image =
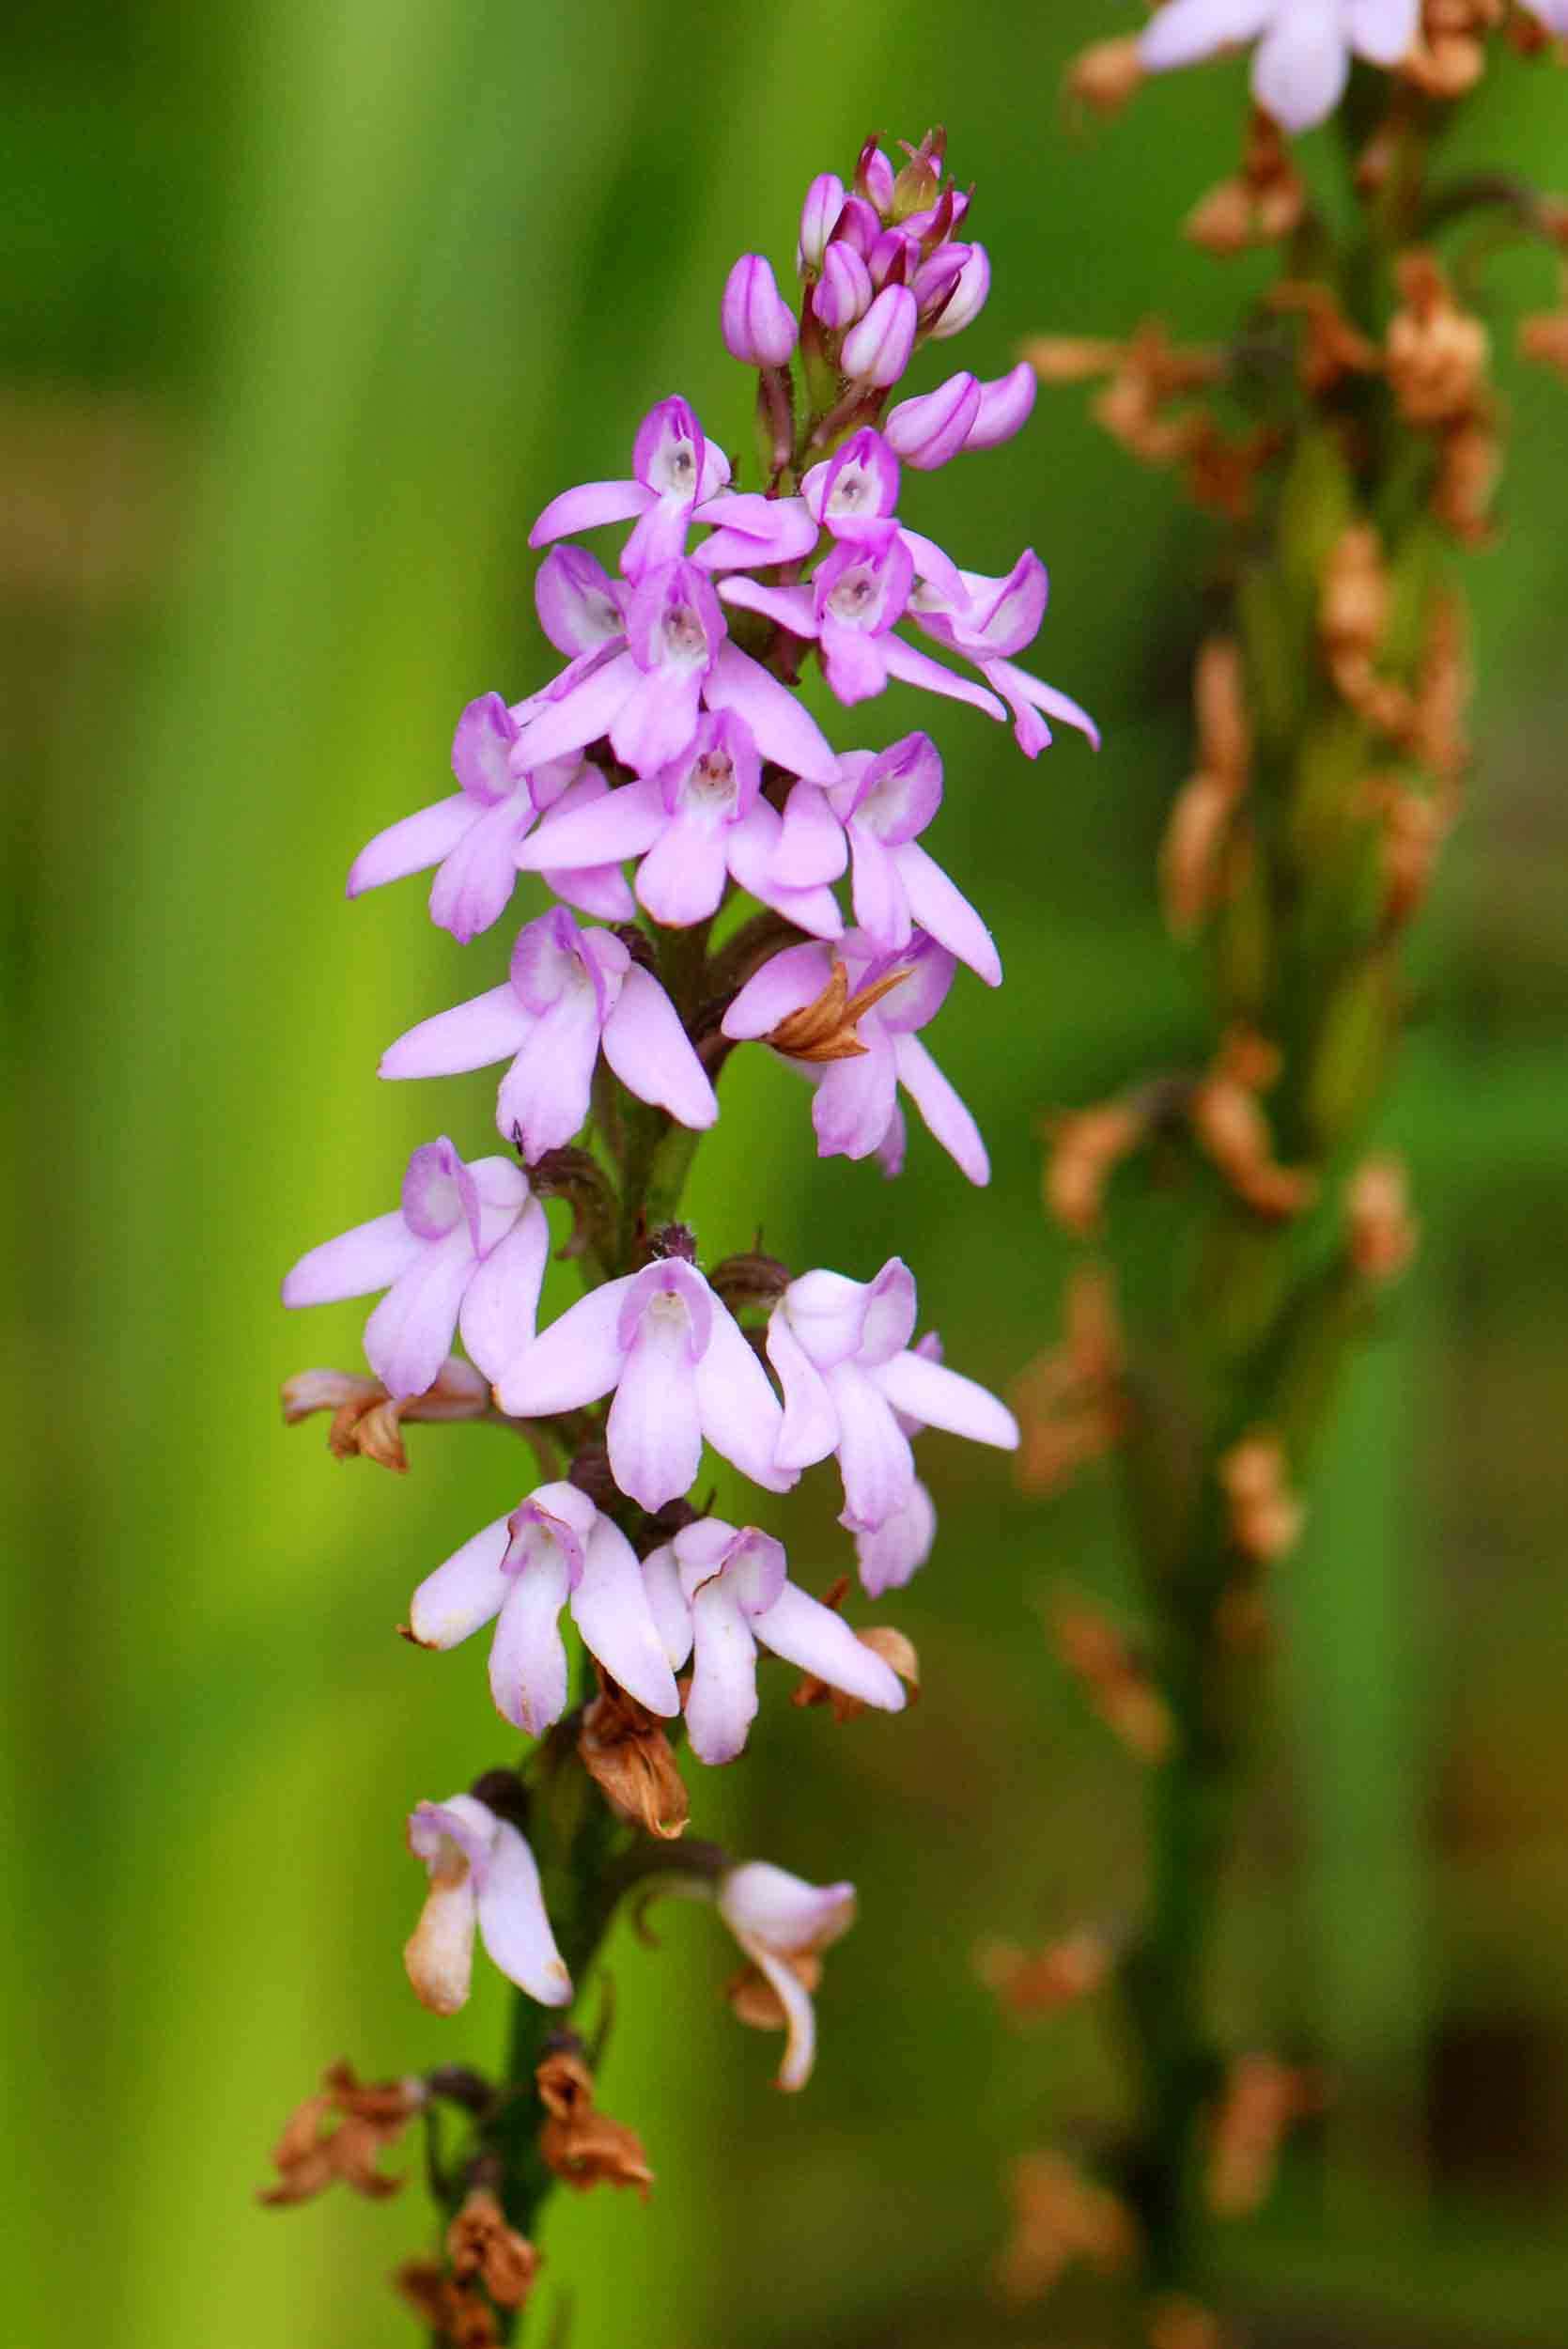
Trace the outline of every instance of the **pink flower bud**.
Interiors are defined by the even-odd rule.
[[[1038,384],[1033,367],[1027,362],[1021,362],[1005,376],[979,385],[980,396],[976,413],[962,445],[969,451],[996,446],[1015,436],[1028,420],[1034,406]],[[918,466],[922,460],[901,450],[908,462]]]
[[[822,269],[825,250],[845,205],[846,190],[836,174],[823,173],[814,179],[808,191],[801,210],[796,269],[800,272]]]
[[[867,140],[858,160],[855,175],[855,190],[884,217],[893,207],[895,177],[891,160],[880,150],[874,137]]]
[[[868,256],[881,232],[881,223],[874,208],[859,195],[850,195],[846,201],[831,232],[832,240],[849,242],[863,257]]]
[[[840,355],[845,373],[854,380],[878,389],[888,388],[901,378],[911,358],[918,319],[916,299],[907,287],[894,285],[878,294],[864,317],[846,334]]]
[[[737,259],[727,278],[721,304],[721,322],[724,344],[731,356],[746,365],[761,367],[786,366],[795,347],[798,332],[796,319],[780,295],[771,266],[764,257],[750,255]]]
[[[918,470],[932,470],[946,463],[967,446],[982,405],[982,386],[970,373],[958,373],[929,394],[899,403],[886,417],[883,429],[887,440],[904,462]]]
[[[871,303],[874,290],[867,264],[852,244],[836,241],[827,246],[820,280],[812,294],[812,306],[815,316],[830,332],[848,327],[864,316]]]
[[[990,267],[986,248],[976,242],[969,248],[969,257],[960,274],[955,291],[931,330],[934,337],[939,339],[954,335],[973,321],[984,306],[990,288]]]
[[[908,281],[916,296],[923,325],[930,325],[946,308],[970,257],[971,248],[963,244],[949,243],[940,246],[918,268]]]
[[[918,248],[898,228],[888,228],[878,236],[867,258],[872,282],[878,289],[889,284],[901,284],[907,281],[918,257]]]

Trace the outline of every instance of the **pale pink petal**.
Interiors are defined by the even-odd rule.
[[[633,963],[626,974],[618,1001],[603,1031],[603,1052],[612,1068],[639,1098],[657,1104],[685,1126],[699,1131],[711,1126],[719,1115],[716,1096],[668,996],[651,974]]]
[[[908,1502],[874,1531],[856,1532],[855,1544],[861,1581],[868,1595],[877,1598],[892,1589],[903,1588],[930,1556],[937,1531],[936,1512],[929,1492],[917,1478]]]
[[[363,1338],[366,1359],[391,1394],[404,1399],[424,1392],[433,1382],[450,1350],[460,1302],[474,1266],[474,1252],[466,1227],[460,1225],[442,1240],[426,1245],[369,1316]]]
[[[804,779],[825,785],[835,783],[838,772],[836,756],[815,723],[795,696],[765,669],[727,640],[721,646],[704,689],[704,698],[711,710],[734,709],[748,722],[759,754]]]
[[[831,957],[825,944],[809,943],[788,948],[769,959],[737,993],[722,1019],[722,1034],[737,1040],[765,1036],[786,1017],[816,1000],[830,982]]]
[[[1152,72],[1183,67],[1209,55],[1228,44],[1252,39],[1278,9],[1281,0],[1168,0],[1140,37],[1140,53],[1144,69]]]
[[[460,791],[408,817],[377,834],[356,857],[348,876],[346,894],[351,899],[366,891],[435,865],[448,856],[484,812],[471,796]]]
[[[893,1713],[903,1709],[907,1701],[904,1687],[890,1666],[857,1637],[841,1614],[816,1601],[795,1585],[787,1582],[773,1606],[750,1619],[753,1637],[771,1652],[830,1685],[876,1707]]]
[[[744,1613],[722,1575],[702,1584],[691,1602],[694,1666],[686,1705],[687,1733],[693,1750],[701,1761],[716,1766],[732,1761],[741,1750],[757,1710],[755,1642]]]
[[[1370,61],[1389,68],[1399,63],[1413,47],[1420,22],[1421,0],[1346,0],[1346,28],[1354,49]],[[1537,13],[1550,23],[1552,8],[1556,6],[1562,20],[1559,29],[1568,30],[1568,9],[1564,9],[1563,0],[1530,0]]]
[[[539,1543],[526,1564],[510,1575],[489,1655],[489,1674],[493,1700],[503,1718],[530,1735],[540,1735],[564,1715],[568,1699],[568,1660],[558,1620],[568,1595],[569,1568],[557,1542]]]
[[[628,1275],[602,1284],[580,1299],[528,1345],[497,1382],[502,1410],[519,1417],[548,1416],[596,1402],[615,1386],[625,1356],[616,1332],[622,1304],[637,1275]]]
[[[772,876],[783,886],[805,889],[835,880],[846,869],[848,852],[843,826],[820,786],[801,781],[792,787],[784,808],[778,842],[771,862]]]
[[[698,669],[665,665],[639,674],[633,690],[623,701],[610,727],[610,739],[616,757],[644,777],[680,757],[691,744],[697,729],[702,677]]]
[[[282,1302],[291,1308],[338,1301],[388,1288],[416,1261],[427,1243],[411,1231],[400,1210],[395,1210],[354,1227],[307,1252],[287,1273],[282,1284]]]
[[[568,2004],[572,1996],[571,1979],[556,1947],[543,1902],[537,1868],[528,1845],[518,1829],[505,1820],[498,1821],[493,1847],[478,1899],[478,1929],[489,1957],[503,1974],[542,2004],[553,2007]]]
[[[589,1651],[631,1696],[656,1715],[674,1717],[679,1710],[678,1692],[635,1552],[624,1534],[609,1518],[599,1516],[589,1538],[582,1577],[569,1602],[573,1618]]]
[[[483,994],[417,1024],[388,1048],[380,1064],[380,1076],[388,1079],[415,1079],[472,1071],[517,1053],[535,1026],[535,1017],[523,1007],[508,981]]]
[[[644,852],[659,836],[668,820],[657,785],[641,780],[550,814],[517,851],[517,863],[522,870],[570,869],[615,863]]]
[[[724,603],[754,612],[770,618],[797,636],[807,640],[816,633],[811,588],[799,584],[776,586],[744,576],[726,578],[719,585],[719,595]]]
[[[661,926],[684,928],[712,916],[719,907],[728,876],[725,828],[678,817],[665,819],[665,828],[644,858],[636,878],[636,898]]]
[[[827,1457],[835,1449],[839,1433],[838,1415],[826,1379],[807,1355],[792,1329],[785,1306],[780,1305],[769,1318],[766,1346],[784,1391],[784,1414],[775,1454],[781,1468],[797,1470]]]
[[[550,1252],[550,1231],[544,1209],[532,1198],[507,1235],[490,1250],[471,1279],[460,1308],[459,1330],[464,1346],[474,1363],[492,1382],[535,1335],[537,1309]]]
[[[901,876],[903,850],[891,851],[869,827],[851,821],[850,831],[853,857],[851,897],[856,922],[877,947],[890,953],[908,945],[912,931],[910,902]]]
[[[545,703],[522,728],[512,754],[514,770],[530,770],[586,746],[607,733],[642,677],[629,651],[622,651],[595,668],[560,699]]]
[[[483,812],[438,869],[428,900],[431,919],[465,944],[490,926],[506,908],[516,881],[518,843],[535,817],[527,794],[519,792]]]
[[[862,1056],[832,1063],[823,1068],[815,1093],[812,1116],[821,1157],[842,1155],[858,1161],[875,1154],[883,1137],[895,1105],[895,1066],[891,1039],[869,1019],[862,1024],[862,1041],[869,1047]]]
[[[1016,1449],[1020,1439],[1016,1419],[997,1398],[976,1382],[908,1349],[874,1370],[875,1382],[895,1409],[924,1423],[1005,1450]]]
[[[651,1514],[686,1493],[694,1481],[701,1462],[702,1430],[690,1348],[690,1326],[684,1317],[665,1316],[656,1309],[644,1312],[636,1337],[623,1363],[606,1430],[611,1469],[619,1488]]]
[[[478,1532],[417,1587],[411,1603],[410,1628],[419,1645],[443,1651],[459,1643],[497,1614],[512,1584],[500,1566],[510,1539],[508,1517],[503,1517]]]
[[[1277,12],[1255,54],[1251,85],[1257,102],[1289,132],[1303,132],[1327,118],[1342,98],[1349,78],[1350,54],[1337,10],[1304,7],[1297,3]]]
[[[899,1081],[914,1101],[929,1131],[973,1184],[984,1187],[989,1180],[989,1162],[983,1138],[970,1111],[917,1036],[906,1034],[895,1037],[893,1047]]]
[[[965,703],[1000,721],[1006,715],[1001,703],[991,693],[953,673],[891,633],[883,642],[888,671],[902,681]]]
[[[678,1561],[673,1545],[664,1544],[650,1553],[642,1563],[642,1572],[646,1596],[667,1661],[674,1670],[681,1670],[690,1656],[692,1643],[691,1610],[683,1591]]]
[[[582,484],[560,494],[548,505],[530,530],[528,543],[533,548],[544,547],[556,539],[587,529],[625,521],[644,512],[655,502],[654,493],[634,480]]]
[[[828,1374],[828,1383],[839,1422],[838,1454],[843,1478],[846,1517],[857,1528],[875,1529],[907,1503],[914,1479],[912,1454],[884,1392],[887,1369],[879,1369],[873,1377],[853,1363],[842,1364]]]
[[[565,870],[551,867],[545,870],[540,877],[558,897],[598,920],[612,923],[635,920],[636,907],[630,889],[617,865]]]
[[[716,1297],[707,1346],[695,1366],[695,1389],[703,1433],[711,1447],[764,1489],[777,1492],[790,1489],[799,1479],[795,1464],[778,1465],[778,1449],[784,1415],[760,1360],[737,1324]]]
[[[908,842],[893,851],[913,919],[939,943],[964,962],[989,986],[1000,986],[1003,973],[993,938],[976,911],[933,858],[916,842]]]
[[[727,847],[729,868],[737,884],[812,936],[832,940],[843,934],[843,918],[831,890],[825,884],[804,890],[781,884],[772,872],[782,826],[776,811],[765,801],[759,800],[740,821],[729,828]]]
[[[599,1030],[598,1008],[592,989],[572,988],[532,1023],[530,1033],[498,1088],[496,1123],[503,1136],[519,1143],[530,1165],[551,1149],[565,1145],[579,1130],[588,1115],[593,1072],[598,1059]]]

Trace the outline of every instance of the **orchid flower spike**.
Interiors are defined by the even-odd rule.
[[[1188,65],[1233,45],[1257,42],[1251,86],[1258,103],[1289,132],[1301,132],[1326,119],[1345,91],[1353,54],[1382,67],[1395,67],[1413,46],[1420,22],[1421,0],[1167,0],[1139,38],[1139,54],[1145,70],[1156,72]]]
[[[388,1293],[367,1320],[364,1341],[366,1358],[390,1394],[404,1399],[422,1394],[434,1383],[449,1355],[455,1329],[480,1370],[492,1380],[534,1329],[550,1246],[548,1221],[520,1168],[499,1156],[465,1164],[447,1137],[416,1148],[405,1173],[400,1208],[353,1228],[306,1252],[286,1276],[281,1296],[289,1308],[336,1301],[385,1289]]]
[[[565,2006],[572,1996],[571,1979],[556,1947],[543,1903],[538,1871],[528,1843],[520,1830],[473,1796],[459,1793],[442,1804],[421,1803],[409,1818],[409,1847],[427,1866],[430,1888],[417,1926],[405,1950],[405,1963],[417,1997],[435,2014],[458,2013],[470,1996],[474,1930],[499,1970],[528,1995],[546,2006]]]
[[[629,1090],[695,1130],[710,1127],[719,1115],[716,1097],[666,993],[614,933],[601,928],[580,929],[569,911],[558,907],[523,927],[514,944],[509,977],[503,985],[420,1023],[387,1049],[380,1065],[382,1078],[406,1079],[465,1072],[514,1055],[497,1094],[497,1126],[505,1137],[517,1140],[530,1163],[571,1140],[587,1117],[594,1068],[600,1051]]]
[[[840,1520],[854,1531],[876,1531],[909,1503],[915,1479],[912,1457],[900,1413],[1001,1449],[1016,1449],[1020,1437],[1013,1415],[986,1389],[909,1348],[916,1316],[916,1289],[908,1268],[894,1256],[868,1284],[823,1269],[811,1272],[790,1283],[769,1319],[767,1348],[784,1392],[784,1423],[776,1455],[781,1470],[796,1470],[836,1452],[844,1482],[845,1509]]]
[[[643,1563],[649,1597],[670,1665],[678,1671],[694,1654],[694,1668],[686,1704],[687,1732],[694,1753],[707,1765],[725,1765],[741,1752],[757,1710],[756,1649],[759,1644],[826,1683],[880,1709],[895,1713],[905,1705],[904,1688],[892,1669],[856,1636],[843,1617],[788,1580],[786,1557],[781,1543],[752,1526],[741,1530],[711,1517],[686,1527]]]
[[[816,1955],[849,1930],[856,1914],[856,1889],[846,1882],[817,1888],[768,1862],[751,1861],[731,1869],[719,1880],[718,1911],[745,1953],[773,1992],[787,2037],[777,2086],[793,2092],[804,2087],[814,2066],[815,2046],[815,2015],[811,1992],[817,1976]]]
[[[614,1392],[606,1429],[610,1466],[618,1488],[651,1513],[686,1493],[697,1476],[704,1439],[765,1490],[789,1490],[799,1472],[774,1462],[782,1421],[779,1404],[756,1354],[721,1299],[693,1265],[672,1256],[592,1290],[524,1348],[498,1378],[501,1408],[517,1416],[536,1417],[581,1408]]]
[[[492,1695],[502,1717],[529,1735],[539,1735],[564,1715],[568,1702],[568,1666],[558,1621],[563,1606],[568,1609],[586,1647],[616,1682],[650,1712],[671,1718],[680,1709],[676,1687],[650,1609],[637,1558],[624,1533],[576,1486],[560,1481],[538,1487],[509,1515],[484,1528],[420,1584],[411,1602],[409,1635],[420,1645],[440,1651],[454,1647],[492,1619],[497,1625],[489,1665]]]

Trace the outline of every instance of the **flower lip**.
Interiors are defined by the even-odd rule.
[[[676,396],[658,404],[642,421],[634,442],[633,471],[636,480],[659,496],[695,504],[704,467],[706,441],[693,412],[684,399]]]
[[[737,1530],[722,1520],[708,1518],[677,1533],[673,1545],[680,1569],[683,1591],[689,1603],[704,1586],[721,1578],[746,1616],[763,1615],[780,1597],[787,1578],[787,1560],[782,1544],[753,1526]]]
[[[569,996],[592,990],[601,1024],[613,1005],[619,980],[629,964],[629,952],[610,931],[582,932],[568,910],[558,905],[519,932],[512,953],[509,976],[512,988],[526,1010],[542,1017]]]
[[[917,1313],[916,1286],[911,1273],[900,1258],[890,1258],[865,1290],[857,1361],[866,1366],[879,1366],[908,1347],[913,1333]]]
[[[891,746],[873,760],[855,787],[846,818],[864,827],[886,847],[898,847],[916,838],[935,817],[942,799],[942,764],[933,739],[923,732],[914,732]]]
[[[652,567],[638,582],[629,608],[627,625],[628,644],[638,667],[645,673],[662,669],[678,672],[707,671],[725,635],[725,624],[713,586],[704,572],[684,559]]]
[[[483,1887],[495,1828],[494,1815],[474,1797],[459,1794],[443,1803],[419,1802],[407,1823],[410,1852],[424,1861],[434,1878],[460,1882],[464,1870],[454,1864],[454,1857],[463,1862],[476,1891]]]
[[[585,1529],[543,1504],[537,1492],[520,1504],[507,1520],[509,1541],[501,1562],[501,1571],[514,1578],[545,1560],[553,1548],[567,1566],[569,1590],[576,1591],[582,1579],[585,1565],[584,1532],[591,1530],[594,1510],[591,1501],[585,1506],[590,1525]]]
[[[913,582],[913,561],[895,532],[883,522],[880,543],[869,537],[843,540],[820,565],[812,581],[816,617],[873,635],[884,634],[903,614]]]
[[[648,1266],[634,1278],[621,1303],[616,1328],[616,1343],[629,1353],[642,1330],[644,1315],[652,1314],[659,1323],[684,1329],[688,1358],[694,1365],[707,1351],[712,1330],[713,1300],[707,1283],[695,1268],[677,1258],[666,1258]]]
[[[465,1221],[475,1251],[480,1246],[480,1204],[474,1180],[449,1139],[444,1136],[416,1149],[411,1157],[402,1185],[401,1210],[410,1230],[422,1240],[439,1241]]]
[[[664,770],[659,779],[665,811],[673,816],[684,809],[727,822],[739,821],[754,805],[760,791],[760,762],[750,728],[737,712],[704,712],[691,751]]]
[[[862,427],[826,463],[810,469],[801,485],[810,513],[838,537],[880,537],[896,509],[900,476],[899,459],[885,438],[875,428]]]

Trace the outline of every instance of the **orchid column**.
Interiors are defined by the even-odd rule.
[[[770,1498],[831,1459],[862,1589],[876,1598],[909,1580],[937,1538],[910,1438],[928,1427],[1007,1450],[1018,1438],[1008,1410],[943,1361],[908,1267],[789,1268],[753,1251],[748,1226],[699,1236],[678,1219],[683,1184],[733,1050],[763,1045],[808,1083],[816,1151],[902,1168],[906,1099],[971,1183],[988,1178],[983,1138],[924,1040],[962,965],[994,988],[1002,963],[986,926],[923,843],[943,798],[943,764],[929,735],[834,748],[795,690],[813,658],[844,708],[874,701],[893,678],[1012,725],[1032,758],[1060,721],[1094,738],[1085,713],[1017,664],[1044,617],[1047,574],[1032,551],[1000,579],[965,569],[904,519],[905,480],[1016,434],[1035,397],[1027,364],[990,383],[963,371],[893,401],[924,347],[955,336],[986,302],[990,270],[934,132],[899,165],[869,141],[848,185],[825,173],[805,194],[792,307],[762,256],[737,260],[718,303],[725,348],[756,374],[756,486],[742,488],[684,397],[661,399],[635,428],[629,474],[566,490],[536,521],[537,616],[566,665],[531,694],[481,693],[457,723],[453,793],[382,832],[352,866],[349,894],[431,869],[430,915],[465,945],[502,920],[522,874],[552,901],[521,921],[500,975],[394,1041],[380,1074],[403,1081],[498,1066],[497,1149],[432,1138],[381,1190],[397,1205],[308,1252],[283,1285],[290,1306],[379,1294],[364,1336],[372,1377],[313,1370],[285,1389],[288,1417],[332,1408],[332,1449],[402,1469],[407,1422],[482,1421],[523,1438],[536,1470],[520,1478],[515,1443],[496,1444],[496,1512],[412,1593],[406,1636],[434,1655],[489,1628],[493,1724],[467,1790],[415,1806],[407,1831],[428,1891],[405,1955],[415,1993],[442,2015],[467,2001],[476,1942],[519,1989],[510,2048],[496,2077],[461,2065],[369,2089],[339,2066],[288,2124],[272,2200],[294,2201],[334,2176],[383,2192],[375,2152],[416,2113],[458,2112],[463,2142],[430,2158],[446,2225],[440,2258],[410,2263],[401,2286],[438,2338],[474,2345],[507,2336],[539,2264],[532,2235],[551,2180],[649,2186],[640,2139],[594,2109],[592,2045],[570,2024],[618,1901],[663,1888],[711,1899],[750,1964],[733,1997],[741,2019],[785,2030],[780,2086],[799,2090],[812,2070],[817,1953],[851,1923],[855,1893],[689,1840],[678,1746],[711,1766],[738,1757],[776,1658],[847,1713],[901,1710],[916,1662],[892,1626],[851,1627],[833,1560],[793,1573],[772,1531],[704,1514],[705,1446]],[[585,1294],[541,1330],[537,1320],[556,1202]],[[613,569],[576,538],[621,527]]]
[[[1219,2342],[1212,2221],[1262,2203],[1284,2130],[1323,2094],[1312,2071],[1223,2045],[1213,2009],[1218,1902],[1271,1646],[1271,1591],[1302,1529],[1302,1490],[1346,1360],[1419,1236],[1401,1163],[1367,1146],[1408,1015],[1404,941],[1462,807],[1468,672],[1455,552],[1491,543],[1504,430],[1487,330],[1467,303],[1498,238],[1568,250],[1568,210],[1507,171],[1445,180],[1438,161],[1454,101],[1482,75],[1548,57],[1568,9],[1431,0],[1167,0],[1138,33],[1086,53],[1072,74],[1077,97],[1109,111],[1152,75],[1246,43],[1250,85],[1238,171],[1197,202],[1187,233],[1214,254],[1281,246],[1278,278],[1220,349],[1178,348],[1154,319],[1125,344],[1051,336],[1031,351],[1043,381],[1104,380],[1095,416],[1141,461],[1177,470],[1190,497],[1222,518],[1194,672],[1195,771],[1173,798],[1157,878],[1173,938],[1203,952],[1211,1030],[1204,1065],[1162,1071],[1054,1124],[1045,1190],[1052,1218],[1086,1247],[1069,1293],[1066,1340],[1024,1383],[1024,1483],[1044,1494],[1093,1455],[1117,1450],[1147,1613],[1141,1644],[1077,1603],[1063,1604],[1054,1625],[1063,1659],[1147,1772],[1151,1888],[1137,1929],[1080,1938],[998,1979],[1015,2003],[1048,2002],[1113,1983],[1129,2056],[1131,2122],[1091,2179],[1052,2152],[1020,2164],[1007,2282],[1031,2298],[1077,2257],[1131,2273],[1147,2341]],[[1332,210],[1315,209],[1291,141],[1336,116],[1346,181]],[[1167,1209],[1158,1277],[1141,1265],[1128,1210],[1152,1157]],[[1561,317],[1528,323],[1525,352],[1564,365]]]

